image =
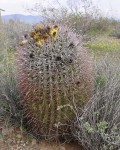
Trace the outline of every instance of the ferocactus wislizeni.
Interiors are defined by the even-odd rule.
[[[37,45],[32,36],[31,38],[31,33],[27,35],[27,40],[26,44],[19,48],[18,53],[16,58],[17,62],[17,77],[18,87],[20,92],[21,98],[21,103],[23,107],[24,113],[24,118],[26,118],[28,124],[34,134],[38,136],[44,136],[50,138],[58,136],[67,134],[70,122],[74,117],[73,109],[76,107],[82,107],[89,98],[92,92],[93,87],[92,78],[92,72],[91,61],[89,56],[86,50],[82,45],[81,38],[74,33],[70,28],[66,26],[58,25],[58,29],[56,34],[54,38],[48,34],[49,37],[47,41],[42,40],[41,44]]]

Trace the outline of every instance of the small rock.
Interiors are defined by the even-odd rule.
[[[59,150],[65,150],[67,149],[63,146],[61,146]]]
[[[2,135],[5,136],[9,134],[9,130],[7,128],[3,128],[2,131]]]
[[[7,130],[9,130],[9,134],[12,134],[14,131],[14,127],[11,127]]]
[[[32,146],[35,145],[36,145],[37,141],[34,139],[32,139],[32,144],[31,142]]]
[[[20,134],[18,134],[16,135],[18,139],[21,139],[22,137],[22,135]]]

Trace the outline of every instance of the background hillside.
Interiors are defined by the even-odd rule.
[[[35,16],[29,15],[25,16],[27,15],[16,14],[12,14],[10,15],[6,15],[2,16],[2,19],[6,22],[7,22],[12,19],[13,20],[18,20],[22,21],[26,23],[31,23],[29,24],[41,22],[43,19],[43,17],[39,16]]]

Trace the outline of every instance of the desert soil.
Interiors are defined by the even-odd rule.
[[[60,143],[52,142],[48,142],[44,140],[43,140],[39,142],[31,136],[27,134],[27,133],[23,131],[18,127],[5,127],[5,124],[0,124],[0,150],[83,150],[83,149],[80,145],[72,143]]]

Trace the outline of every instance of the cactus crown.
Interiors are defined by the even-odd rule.
[[[32,129],[36,134],[49,135],[57,133],[55,132],[61,133],[61,126],[58,128],[58,124],[62,123],[63,124],[69,122],[73,117],[73,113],[71,110],[75,104],[79,106],[83,105],[89,94],[91,83],[89,76],[90,76],[91,72],[89,60],[86,54],[86,52],[81,46],[81,42],[79,38],[76,34],[67,27],[58,25],[52,28],[48,26],[44,28],[39,27],[34,29],[36,30],[28,34],[27,38],[27,42],[19,49],[18,60],[18,68],[19,72],[18,77],[19,88],[21,93],[22,99],[22,104],[24,108],[25,113],[25,117],[29,120],[29,124],[34,124],[34,128],[32,125]],[[47,36],[47,41],[46,39],[44,36]],[[36,43],[39,41],[40,45]],[[38,36],[36,40],[36,35]]]
[[[67,74],[66,74],[68,77],[68,72],[72,69],[72,71],[80,71],[79,65],[75,64],[80,62],[76,62],[77,56],[78,58],[77,44],[79,44],[78,39],[74,38],[75,35],[71,34],[69,30],[64,28],[64,30],[60,28],[59,27],[58,35],[56,35],[56,39],[54,39],[54,36],[49,36],[50,35],[46,33],[49,32],[44,30],[47,30],[48,29],[48,25],[47,28],[43,29],[39,29],[41,30],[44,31],[38,38],[37,40],[32,36],[33,39],[30,38],[31,37],[31,33],[30,32],[30,37],[29,36],[28,41],[23,50],[24,51],[24,55],[25,65],[26,71],[28,71],[29,79],[33,80],[34,83],[35,79],[37,82],[42,74],[43,76],[43,72],[49,73],[52,72],[52,76],[54,76],[56,72],[56,70],[59,74],[61,73],[65,75],[66,72]],[[51,35],[53,35],[55,31],[53,28],[50,32]],[[48,38],[47,41],[44,39],[44,35],[48,35]],[[41,40],[41,45],[37,45],[36,42],[38,41]],[[37,29],[37,34],[39,34],[39,30],[38,31]]]

